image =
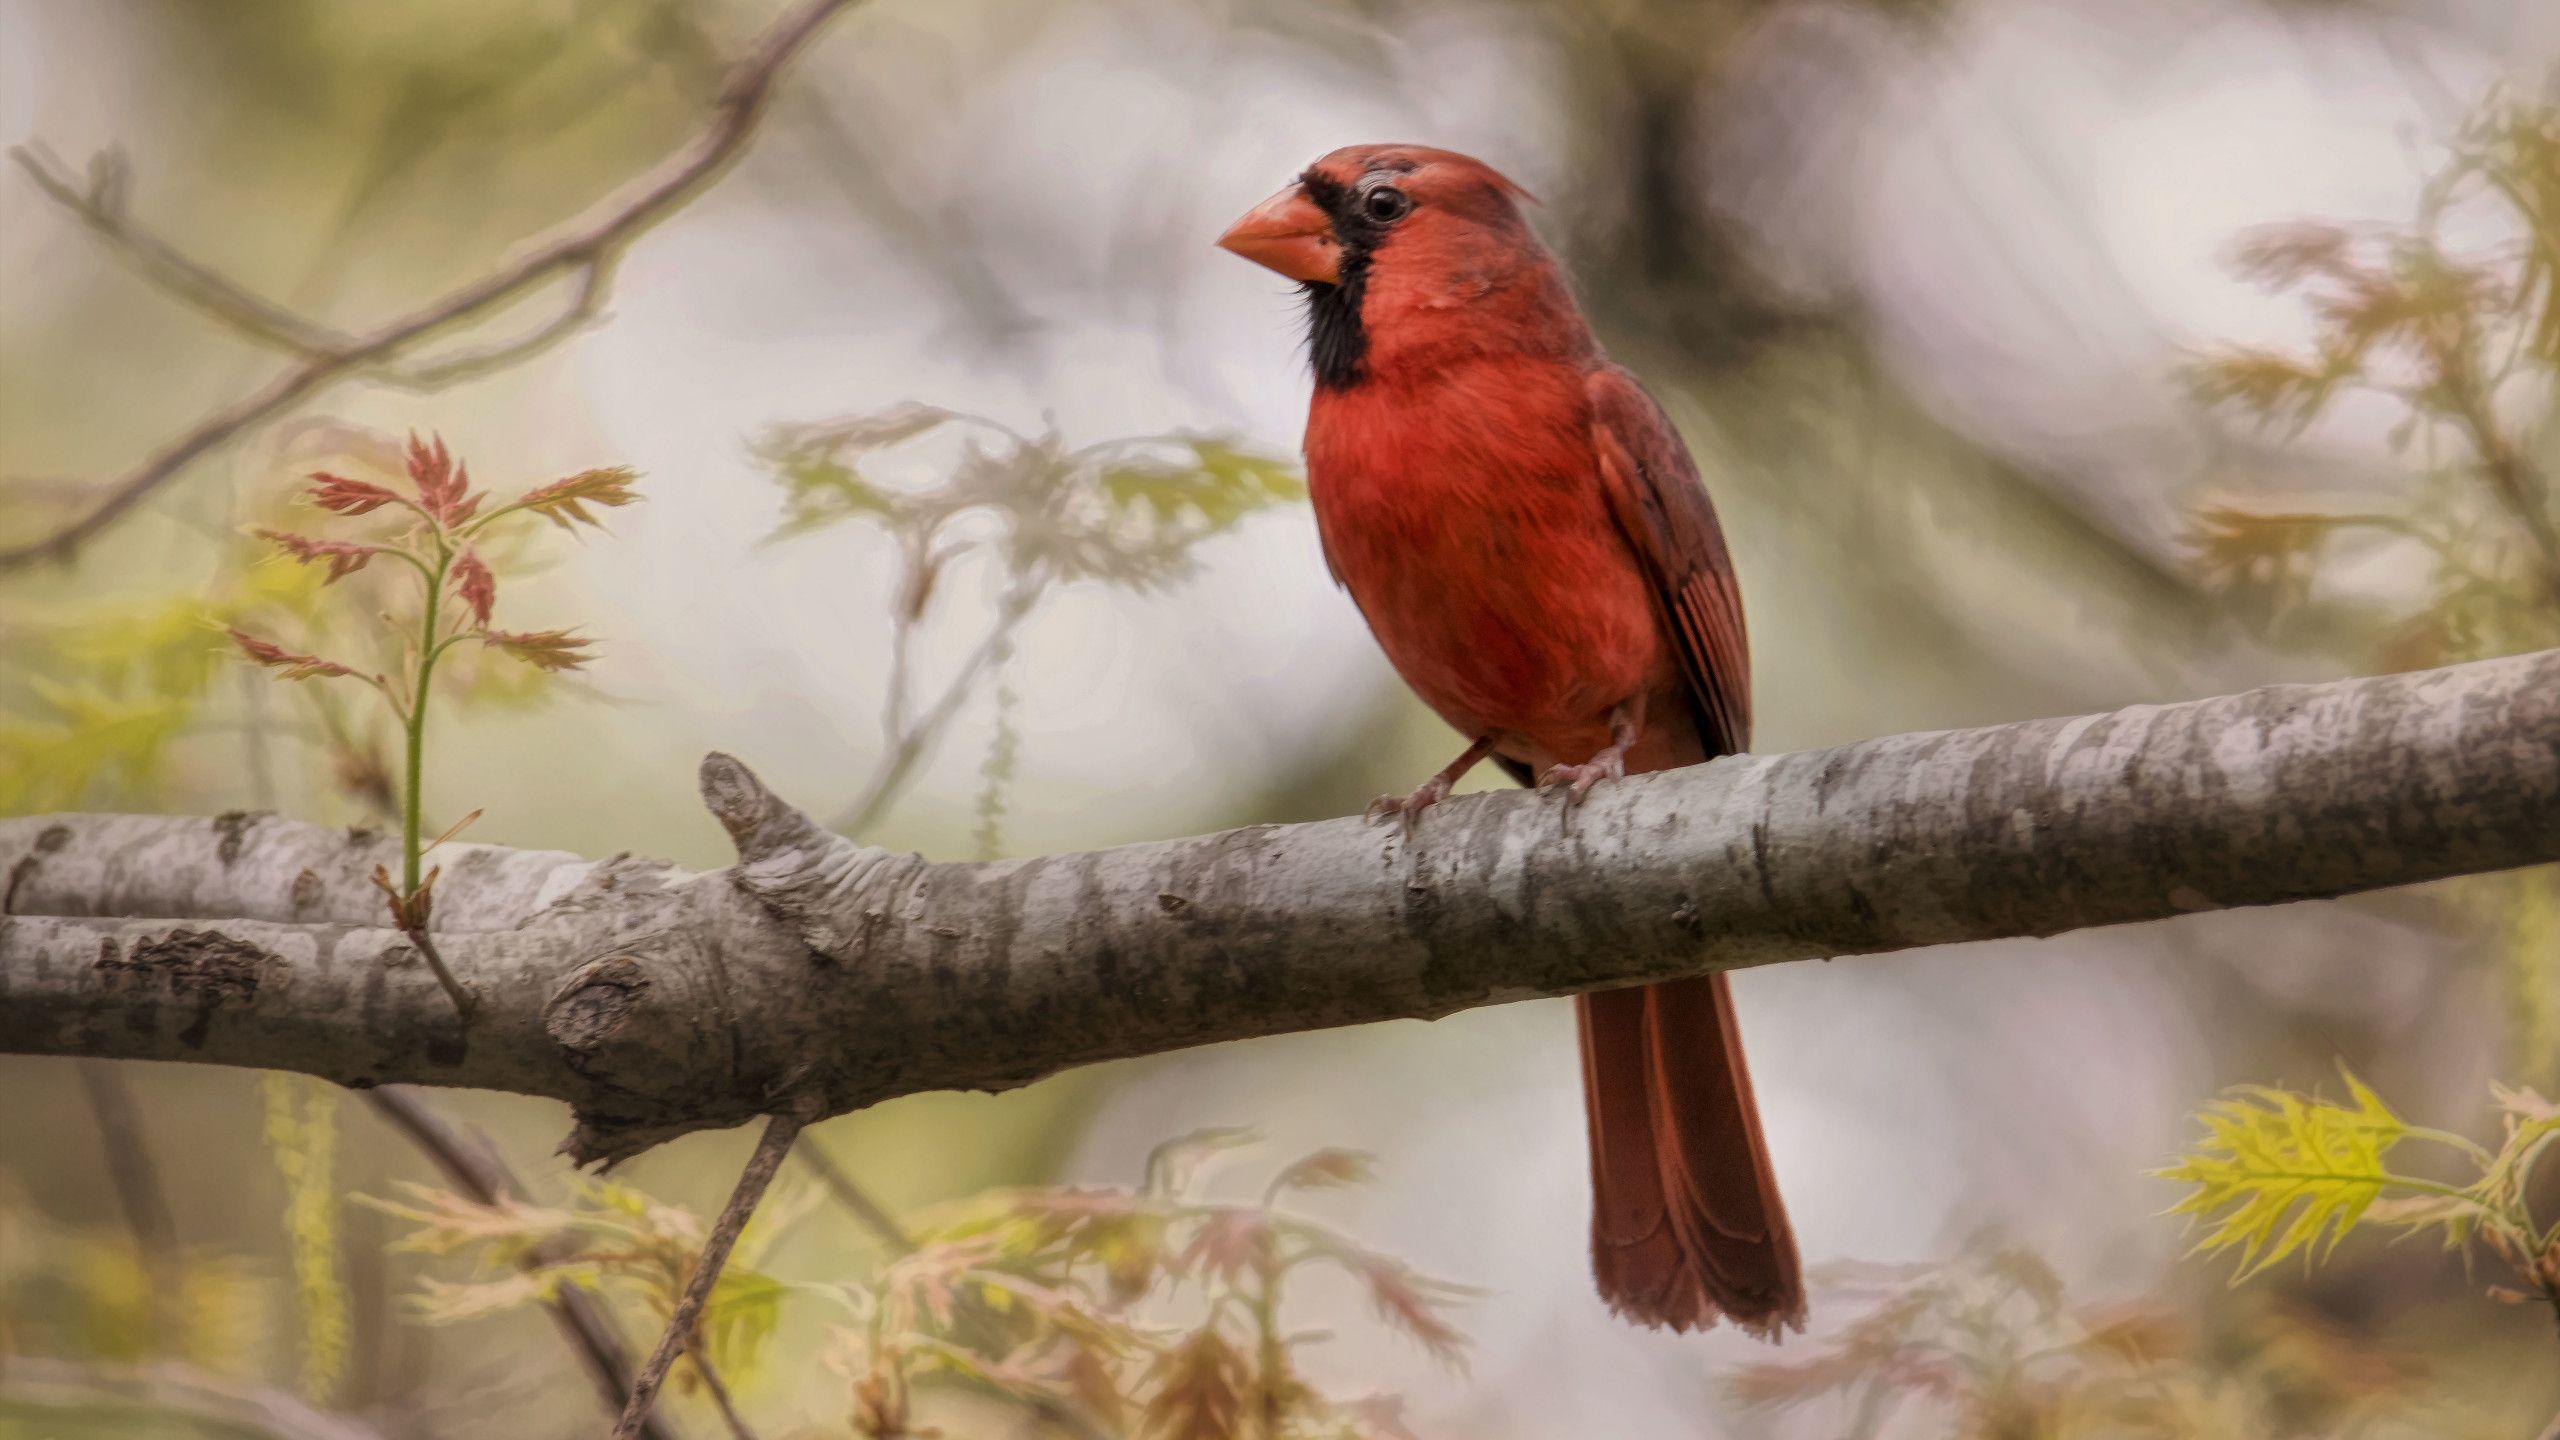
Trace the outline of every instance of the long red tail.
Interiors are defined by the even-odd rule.
[[[1797,1251],[1761,1133],[1726,978],[1722,973],[1691,980],[1586,995],[1578,999],[1594,1187],[1593,1250],[1598,1290],[1615,1312],[1639,1323],[1681,1330],[1709,1328],[1720,1316],[1766,1340],[1803,1326],[1805,1304]]]

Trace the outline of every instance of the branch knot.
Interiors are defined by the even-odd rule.
[[[862,845],[819,826],[812,818],[773,793],[742,761],[715,751],[701,765],[701,790],[706,804],[729,832],[741,861],[732,872],[734,882],[790,927],[814,954],[830,961],[850,961],[861,951],[873,926],[887,917],[893,898],[930,868],[921,855]]]

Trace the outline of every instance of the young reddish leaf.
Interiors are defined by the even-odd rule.
[[[354,676],[359,674],[348,666],[313,655],[292,652],[231,626],[227,632],[236,645],[252,660],[262,666],[278,671],[281,678],[292,680]]]
[[[629,468],[620,466],[588,470],[531,490],[517,502],[518,506],[541,515],[563,529],[572,529],[577,523],[600,526],[602,522],[586,508],[591,505],[615,509],[635,502],[640,498],[632,486],[637,474]]]
[[[1198,1330],[1162,1353],[1148,1372],[1152,1392],[1145,1405],[1142,1433],[1151,1440],[1225,1440],[1241,1433],[1248,1370],[1245,1362],[1213,1327]]]
[[[555,629],[529,632],[485,631],[480,637],[484,644],[490,645],[545,672],[567,671],[582,668],[592,657],[583,651],[594,643],[590,639],[568,631]]]
[[[2233,266],[2242,276],[2275,289],[2288,288],[2315,274],[2340,275],[2349,269],[2351,237],[2339,226],[2317,222],[2297,222],[2262,227],[2245,234],[2236,250]]]
[[[1325,1148],[1311,1153],[1282,1170],[1270,1184],[1268,1193],[1273,1196],[1293,1190],[1348,1187],[1365,1183],[1371,1178],[1373,1157],[1362,1151],[1339,1148]]]
[[[1442,1310],[1468,1292],[1419,1275],[1401,1262],[1382,1255],[1364,1253],[1345,1258],[1349,1268],[1368,1288],[1372,1302],[1380,1318],[1405,1332],[1441,1362],[1454,1368],[1463,1367],[1468,1338],[1442,1315]]]
[[[442,833],[422,847],[422,855],[448,842],[479,819],[484,813],[484,807],[474,809],[451,825]]]
[[[456,593],[470,610],[477,626],[484,629],[489,625],[496,594],[496,584],[493,572],[473,549],[465,548],[455,559],[448,573]]]
[[[251,532],[271,543],[296,560],[306,564],[327,560],[328,572],[324,583],[332,583],[365,567],[382,546],[343,541],[328,541],[259,526]]]
[[[312,482],[306,498],[314,505],[341,515],[358,517],[388,504],[405,503],[397,493],[380,485],[321,472],[314,472],[308,477]]]
[[[1114,1370],[1105,1357],[1089,1346],[1076,1346],[1068,1351],[1061,1367],[1061,1387],[1072,1400],[1104,1425],[1109,1433],[1125,1433],[1127,1425],[1127,1403]]]
[[[466,522],[477,510],[483,497],[470,491],[467,467],[456,463],[439,435],[431,445],[421,441],[414,431],[409,435],[407,457],[409,475],[418,492],[422,508],[435,522],[448,528]]]
[[[1230,1284],[1273,1258],[1272,1238],[1262,1213],[1243,1209],[1217,1211],[1206,1220],[1176,1262],[1178,1267],[1222,1279]]]

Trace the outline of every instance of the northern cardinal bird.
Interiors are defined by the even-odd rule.
[[[1469,741],[1459,757],[1408,795],[1379,797],[1370,814],[1410,826],[1482,759],[1579,803],[1597,782],[1741,751],[1749,741],[1749,667],[1739,592],[1720,527],[1687,450],[1657,403],[1597,345],[1554,260],[1523,221],[1524,192],[1479,160],[1434,148],[1385,144],[1335,150],[1230,228],[1218,244],[1304,285],[1315,383],[1304,442],[1312,500],[1325,557],[1401,676]],[[1723,1317],[1767,1339],[1803,1325],[1801,1267],[1761,1133],[1724,975],[1587,995],[1577,999],[1595,1196],[1592,1238],[1598,1291],[1618,1314],[1648,1325],[1701,1330]]]

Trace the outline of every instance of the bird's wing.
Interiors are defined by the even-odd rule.
[[[1617,523],[1656,595],[1688,684],[1699,735],[1709,755],[1739,753],[1750,741],[1750,671],[1741,597],[1723,533],[1690,454],[1660,406],[1629,372],[1610,364],[1593,372],[1586,381],[1600,478]]]

